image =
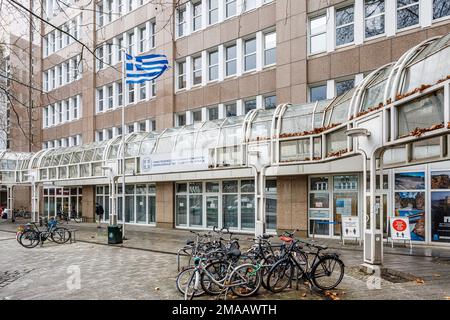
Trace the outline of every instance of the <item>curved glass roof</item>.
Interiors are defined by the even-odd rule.
[[[183,156],[203,154],[210,149],[226,147],[273,139],[287,139],[292,137],[314,134],[346,122],[354,117],[371,111],[386,103],[386,98],[409,92],[424,85],[432,85],[444,79],[450,79],[450,34],[442,37],[428,40],[407,51],[397,62],[382,67],[372,72],[356,87],[333,99],[310,103],[290,105],[281,105],[276,109],[269,110],[261,109],[252,110],[247,116],[230,117],[223,119],[196,123],[176,128],[168,128],[161,132],[139,132],[126,135],[126,145],[125,154],[126,158],[136,158],[153,154],[167,154],[175,152]],[[85,176],[93,175],[98,176],[103,174],[101,167],[103,161],[118,160],[122,152],[122,137],[118,136],[110,140],[77,146],[42,150],[36,153],[0,152],[0,168],[1,172],[35,169],[55,169],[49,174],[43,173],[44,177],[66,177],[66,167],[69,168],[69,178],[74,177],[78,166]],[[307,145],[286,144],[286,148],[298,150]],[[93,166],[87,169],[86,165]]]

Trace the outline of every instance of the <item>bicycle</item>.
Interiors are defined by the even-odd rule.
[[[256,293],[261,285],[261,280],[260,265],[244,264],[234,267],[233,261],[238,260],[241,254],[239,249],[232,249],[226,254],[229,259],[226,270],[221,269],[223,272],[218,273],[220,279],[216,279],[218,274],[209,270],[214,263],[205,265],[206,258],[199,256],[194,258],[194,267],[183,270],[177,277],[177,286],[179,291],[183,293],[185,300],[191,300],[195,296],[200,296],[204,291],[213,295],[219,295],[224,294],[225,300],[229,290],[235,294],[242,297],[247,297]],[[188,275],[183,291],[182,287],[184,284],[179,280]],[[213,290],[213,285],[217,286],[217,290]]]
[[[289,247],[287,247],[283,257],[273,265],[268,274],[267,283],[270,290],[275,293],[280,292],[290,285],[294,279],[294,272],[297,271],[297,286],[300,279],[306,280],[309,284],[311,290],[313,286],[321,290],[331,290],[338,286],[344,275],[344,264],[337,253],[322,253],[328,247],[300,240],[293,240],[293,233],[286,233],[280,237],[282,240],[290,243]],[[309,264],[309,256],[314,257]],[[304,250],[304,247],[308,248],[308,251]]]
[[[40,230],[37,224],[34,222],[27,224],[23,229],[23,231],[19,231],[16,237],[17,241],[25,248],[34,248],[39,244],[43,245],[44,242],[48,239],[54,242],[59,244],[63,244],[69,241],[71,237],[71,232],[67,229],[63,227],[58,227],[54,219],[55,223],[51,223],[47,224],[46,230]]]

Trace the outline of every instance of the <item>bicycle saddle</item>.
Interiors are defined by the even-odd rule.
[[[227,256],[230,258],[239,258],[241,255],[241,251],[239,249],[235,248],[232,249],[227,252]]]
[[[194,241],[192,240],[187,240],[186,243],[186,245],[193,245],[194,243]]]

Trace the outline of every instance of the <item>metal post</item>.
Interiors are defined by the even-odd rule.
[[[124,103],[122,107],[121,117],[122,125],[122,225],[122,239],[125,239],[125,107],[128,102],[128,86],[126,83],[126,53],[125,49],[123,49],[122,72],[122,80],[124,99]]]

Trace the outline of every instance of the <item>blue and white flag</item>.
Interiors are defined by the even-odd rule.
[[[150,81],[155,79],[162,75],[164,71],[168,69],[168,61],[166,55],[157,54],[153,54],[138,56],[133,57],[132,55],[126,54],[126,83],[141,83],[146,81]]]

